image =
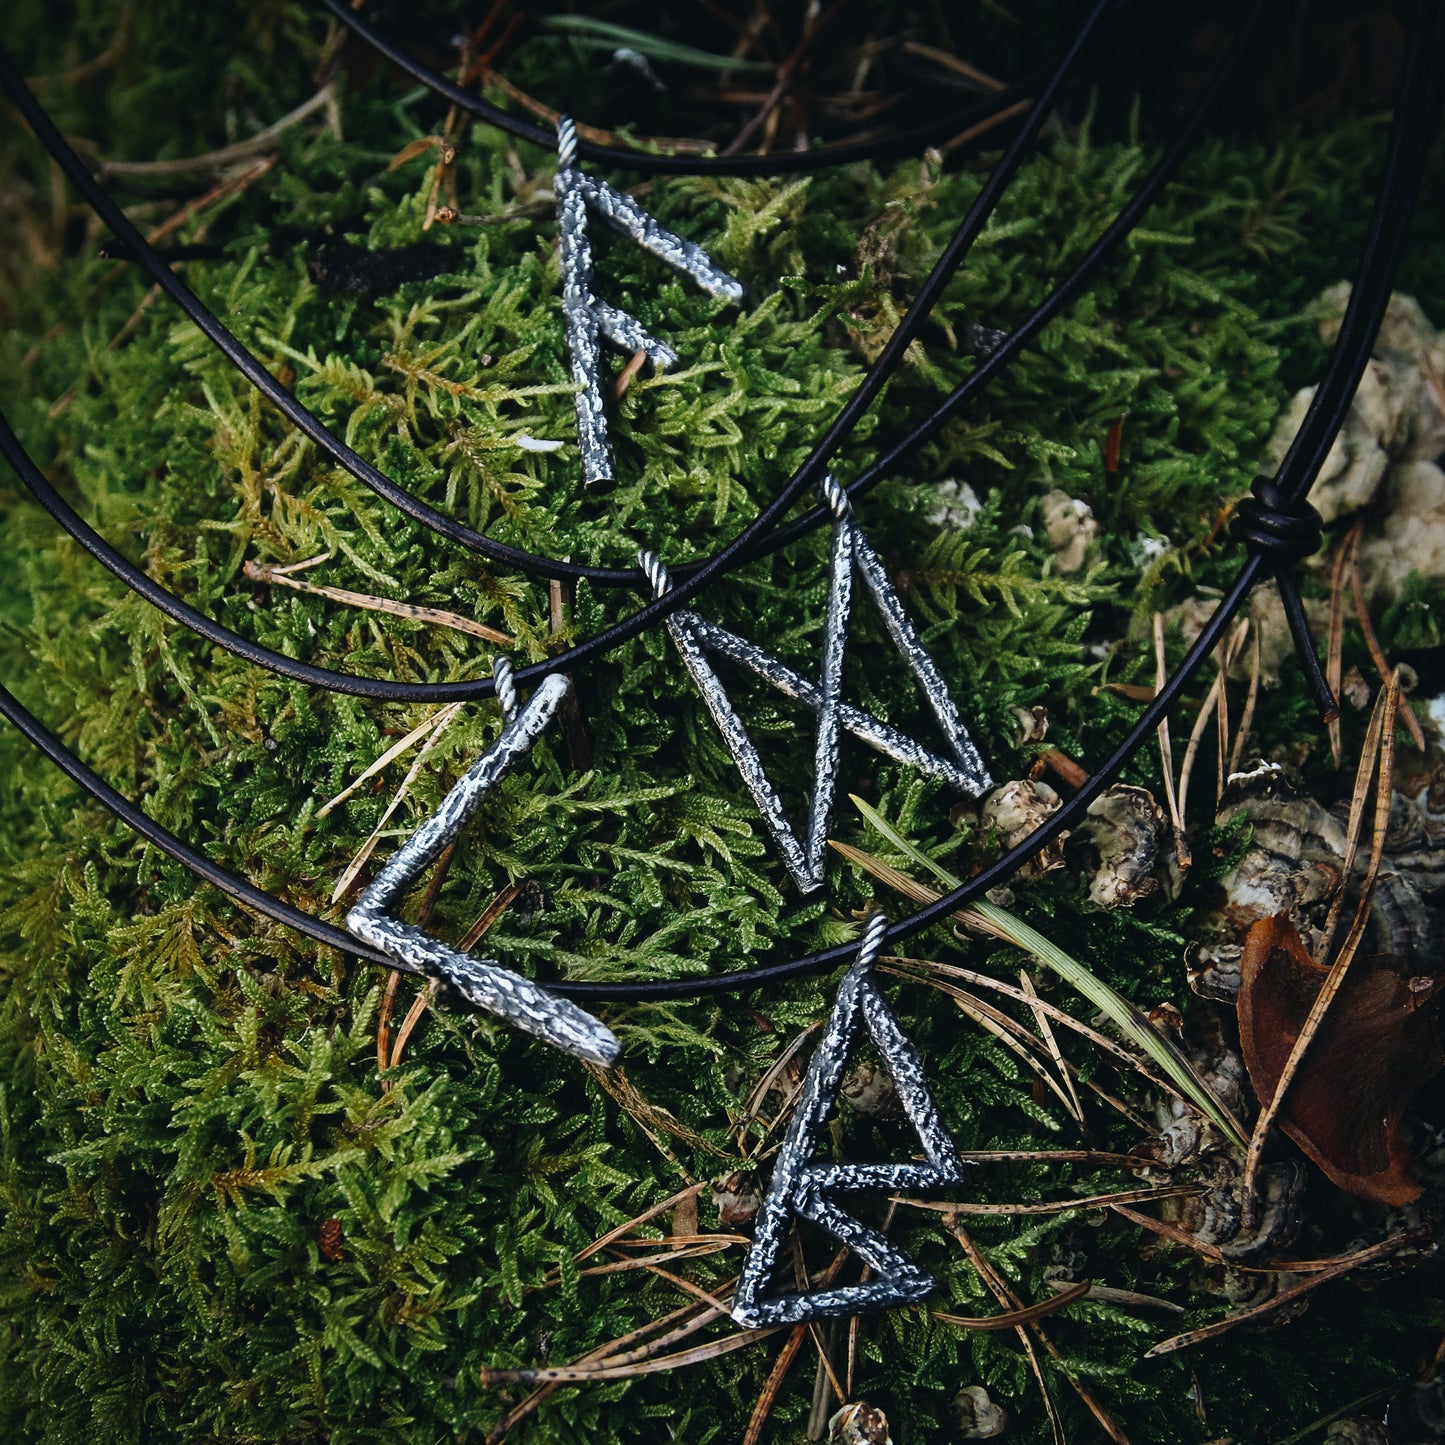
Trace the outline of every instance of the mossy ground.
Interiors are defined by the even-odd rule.
[[[88,804],[8,731],[0,733],[6,989],[0,1009],[0,1426],[24,1440],[477,1440],[518,1394],[480,1386],[479,1368],[564,1362],[685,1301],[667,1281],[641,1273],[579,1277],[573,1252],[687,1183],[739,1166],[731,1117],[787,1039],[828,1008],[828,979],[742,998],[610,1010],[629,1080],[662,1115],[629,1112],[578,1067],[480,1016],[434,1009],[383,1089],[374,1058],[382,978],[231,908]],[[980,164],[857,166],[806,181],[662,181],[645,192],[658,219],[701,241],[750,288],[741,313],[704,298],[619,242],[601,248],[606,290],[677,348],[678,369],[632,383],[612,426],[623,481],[603,499],[582,492],[570,450],[540,456],[517,438],[571,438],[571,407],[550,219],[429,233],[452,253],[446,274],[375,299],[319,291],[306,261],[328,234],[386,247],[419,239],[431,170],[426,156],[388,171],[392,156],[440,123],[436,105],[381,74],[343,91],[344,134],[290,132],[269,174],[200,218],[219,254],[183,265],[187,282],[312,409],[389,474],[439,507],[516,546],[620,565],[644,542],[676,560],[713,550],[769,498],[849,392],[982,181]],[[1275,141],[1208,139],[1136,236],[1005,380],[860,508],[999,778],[1027,770],[1010,709],[1045,702],[1054,741],[1088,766],[1123,731],[1136,707],[1097,685],[1152,676],[1141,624],[1154,609],[1228,578],[1238,560],[1216,523],[1253,477],[1279,407],[1321,360],[1306,303],[1350,268],[1385,127],[1366,118]],[[545,587],[438,544],[301,444],[187,323],[116,265],[10,117],[0,143],[3,406],[33,454],[103,532],[194,605],[281,651],[357,672],[429,681],[484,675],[493,654],[473,638],[248,582],[241,566],[333,554],[311,581],[460,611],[516,637],[515,657],[535,660],[619,617],[636,599],[582,589],[558,635]],[[432,928],[455,939],[507,881],[531,885],[488,936],[488,948],[547,977],[677,977],[810,950],[851,936],[870,887],[836,864],[821,899],[799,902],[663,634],[631,643],[575,679],[595,765],[582,773],[549,735],[469,832],[435,901]],[[21,697],[101,774],[210,854],[302,907],[325,913],[334,880],[380,817],[409,760],[323,818],[317,809],[427,712],[324,695],[257,673],[159,620],[57,533],[9,478],[0,544],[0,637]],[[1138,1366],[1159,1320],[1112,1304],[1076,1305],[1050,1325],[1064,1358],[1137,1440],[1283,1439],[1327,1410],[1408,1376],[1425,1319],[1393,1294],[1326,1291],[1301,1322]],[[184,154],[224,140],[227,106],[270,119],[305,97],[323,28],[304,6],[147,7],[114,70],[41,90],[68,129],[111,158]],[[1026,168],[887,394],[838,460],[846,479],[967,373],[963,325],[1010,326],[1114,213],[1156,153],[1152,134],[1102,134],[1081,96]],[[1014,1334],[956,1332],[913,1309],[864,1321],[857,1392],[886,1408],[899,1443],[950,1440],[949,1400],[980,1381],[1017,1416],[1012,1439],[1045,1440],[1049,1430]],[[674,1375],[562,1391],[516,1431],[519,1441],[736,1441],[776,1355],[776,1341]],[[1076,1132],[1005,1051],[924,989],[898,999],[961,1148],[1067,1148]],[[1084,1254],[1080,1275],[1187,1303],[1196,1324],[1220,1307],[1191,1291],[1192,1262],[1107,1215],[979,1219],[975,1235],[1027,1300],[1060,1256]],[[1184,999],[1179,912],[1089,913],[1072,876],[1020,891],[1022,908],[1139,1003]],[[816,537],[744,570],[702,600],[704,611],[808,668],[821,622],[825,545]],[[844,783],[963,868],[997,844],[949,821],[950,797],[869,753],[844,749]],[[497,213],[550,175],[550,158],[472,127],[456,166],[464,210]],[[104,48],[117,6],[102,4],[63,38],[43,5],[13,5],[1,30],[29,72],[57,72]],[[427,813],[498,727],[494,706],[466,708],[433,753],[381,848]],[[860,605],[848,685],[865,707],[922,730],[919,703]],[[939,1306],[979,1315],[995,1305],[934,1216],[905,1216],[897,1238],[939,1281]],[[1090,503],[1104,531],[1084,573],[1060,577],[1042,538],[1038,499],[1056,486]],[[977,1197],[1007,1202],[1120,1187],[1107,1170],[1016,1165],[980,1172]],[[805,797],[809,765],[786,707],[738,689],[792,804]],[[1260,713],[1260,750],[1284,747],[1315,727],[1305,695],[1287,682]],[[929,522],[941,480],[966,479],[986,503],[967,534]],[[768,1438],[800,1439],[814,1366],[806,1351],[777,1404]],[[1017,957],[936,934],[914,948],[1013,976]],[[1442,271],[1431,202],[1404,283],[1427,289]],[[848,1115],[837,1144],[855,1156],[900,1147],[904,1137]],[[1426,587],[1394,622],[1433,642]],[[1096,1429],[1051,1366],[1072,1439]],[[1097,1110],[1100,1147],[1129,1147],[1138,1131]],[[704,1286],[736,1272],[736,1249],[690,1266]],[[188,185],[138,209],[152,225],[205,187]],[[874,845],[845,802],[834,834]],[[1170,544],[1147,568],[1131,548],[1141,533]],[[1123,415],[1119,470],[1106,468],[1105,435]],[[1143,755],[1128,776],[1157,787],[1157,759]],[[1084,639],[1130,639],[1101,662]]]

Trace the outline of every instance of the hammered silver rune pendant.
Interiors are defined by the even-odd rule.
[[[888,922],[880,912],[868,918],[857,958],[842,980],[826,1028],[811,1059],[803,1090],[780,1151],[731,1308],[733,1320],[749,1328],[791,1325],[916,1302],[931,1292],[934,1280],[877,1231],[866,1226],[840,1206],[833,1196],[866,1190],[917,1191],[956,1187],[968,1173],[942,1120],[926,1083],[920,1058],[871,974]],[[835,1101],[849,1050],[865,1028],[894,1083],[900,1103],[923,1147],[926,1163],[810,1165],[824,1122]],[[874,1273],[867,1282],[803,1293],[773,1293],[773,1276],[792,1221],[797,1216],[814,1222],[852,1250]]]
[[[597,299],[592,290],[592,255],[588,229],[589,208],[645,250],[692,279],[708,294],[735,302],[743,296],[742,284],[713,264],[703,249],[660,226],[634,199],[583,172],[577,164],[575,126],[566,116],[558,119],[558,167],[554,183],[558,221],[565,327],[576,394],[577,430],[585,483],[589,485],[612,478],[612,462],[603,404],[600,341],[604,337],[628,353],[645,352],[652,365],[663,368],[677,362],[676,352],[652,335],[631,314]]]
[[[347,915],[347,929],[368,944],[455,989],[466,1000],[559,1048],[603,1067],[611,1066],[620,1051],[619,1041],[602,1023],[573,1004],[495,962],[460,953],[392,915],[390,911],[474,815],[488,793],[528,751],[567,696],[571,681],[555,673],[543,681],[519,710],[510,663],[502,657],[493,668],[504,724],[502,734],[447,794],[440,806],[393,856]]]
[[[818,488],[833,517],[830,578],[819,682],[813,683],[758,646],[686,609],[668,616],[668,630],[732,756],[797,886],[804,894],[822,887],[828,831],[838,776],[840,733],[847,731],[875,750],[942,780],[969,796],[981,796],[993,783],[933,661],[923,645],[879,559],[853,517],[847,492],[829,474]],[[749,734],[707,657],[710,652],[730,659],[817,713],[813,789],[805,838],[798,839]],[[855,571],[873,599],[892,642],[921,687],[942,732],[948,754],[945,758],[841,698],[843,666]],[[671,586],[666,569],[654,553],[640,552],[638,560],[657,598]]]

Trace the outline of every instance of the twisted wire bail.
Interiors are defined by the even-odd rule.
[[[830,471],[825,473],[818,483],[818,491],[836,521],[844,521],[851,514],[851,500],[847,492]]]
[[[1273,477],[1258,476],[1252,485],[1250,496],[1238,503],[1231,529],[1234,536],[1272,569],[1296,651],[1317,706],[1326,724],[1334,721],[1339,715],[1338,701],[1330,687],[1313,640],[1295,571],[1297,564],[1317,552],[1322,544],[1322,517],[1306,497],[1290,498]]]
[[[516,713],[518,700],[514,679],[513,665],[508,657],[501,655],[496,658],[493,665],[493,678],[496,690],[496,695],[501,706],[504,723],[510,723]]]
[[[637,555],[639,566],[646,577],[655,597],[659,598],[671,589],[671,580],[667,569],[657,554],[645,549],[640,549]]]
[[[880,952],[889,924],[887,915],[875,906],[867,918],[854,967],[872,968]]]
[[[557,121],[558,153],[558,166],[562,169],[571,169],[576,163],[577,140],[575,124],[570,116],[561,115]]]

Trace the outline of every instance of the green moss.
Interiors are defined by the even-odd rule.
[[[432,1011],[384,1090],[374,1068],[381,979],[230,907],[85,803],[8,731],[0,734],[5,986],[0,1015],[0,1424],[17,1440],[478,1440],[520,1392],[481,1388],[479,1369],[565,1362],[682,1302],[662,1278],[579,1274],[573,1253],[682,1185],[737,1165],[731,1117],[785,1040],[827,1008],[826,979],[752,997],[610,1010],[631,1080],[677,1127],[650,1131],[575,1066],[478,1016]],[[568,457],[527,451],[519,437],[569,440],[573,422],[549,219],[428,233],[450,251],[448,274],[375,300],[317,290],[306,263],[324,233],[390,246],[421,238],[430,160],[386,167],[438,114],[379,75],[344,97],[344,138],[290,134],[271,173],[202,217],[217,256],[183,265],[187,282],[339,435],[433,505],[517,547],[619,565],[645,540],[674,560],[710,552],[758,512],[849,393],[982,182],[980,166],[855,167],[804,182],[666,180],[645,198],[660,220],[704,241],[750,288],[741,313],[712,302],[620,243],[601,248],[603,286],[678,349],[677,371],[632,382],[612,428],[623,481],[605,497],[585,494]],[[1246,489],[1283,400],[1319,363],[1306,303],[1349,267],[1381,126],[1363,121],[1279,144],[1207,140],[1135,238],[1008,376],[860,508],[1000,778],[1026,769],[1010,709],[1047,701],[1055,740],[1087,764],[1103,756],[1135,708],[1097,685],[1150,674],[1141,635],[1104,664],[1082,646],[1231,573],[1237,558],[1215,535],[1221,509]],[[460,612],[517,637],[516,656],[534,661],[616,619],[634,600],[581,588],[562,634],[552,632],[547,588],[445,547],[315,456],[131,269],[95,257],[95,231],[54,211],[34,145],[7,128],[0,175],[20,204],[0,219],[10,323],[0,340],[5,410],[38,460],[104,533],[195,606],[277,650],[367,675],[442,681],[487,673],[492,649],[467,636],[247,581],[241,565],[332,555],[310,580]],[[530,885],[488,936],[488,948],[543,977],[679,978],[846,939],[866,885],[839,867],[823,901],[798,903],[664,635],[634,641],[576,678],[596,767],[581,773],[555,731],[504,786],[458,850],[430,926],[455,939],[509,880]],[[0,642],[24,700],[98,771],[166,825],[296,905],[327,914],[333,882],[381,817],[409,759],[323,818],[318,809],[428,711],[318,694],[251,670],[162,622],[59,536],[5,480]],[[1110,1304],[1077,1305],[1051,1327],[1066,1361],[1138,1439],[1273,1438],[1344,1399],[1403,1377],[1416,1318],[1390,1302],[1324,1294],[1305,1324],[1133,1368],[1158,1323]],[[1115,213],[1156,152],[1074,116],[1027,165],[915,350],[837,462],[851,477],[969,372],[961,327],[1012,325]],[[319,27],[303,6],[126,9],[141,41],[102,83],[45,87],[65,123],[112,157],[182,154],[226,141],[227,75],[259,116],[279,115],[307,92]],[[947,1440],[954,1391],[981,1380],[1018,1415],[1017,1439],[1046,1440],[1048,1427],[1013,1334],[957,1334],[912,1310],[863,1323],[858,1390],[886,1408],[899,1441]],[[520,1440],[737,1440],[777,1342],[674,1375],[559,1392],[516,1433]],[[901,1003],[962,1148],[1040,1148],[1073,1143],[1072,1127],[1005,1050],[916,988]],[[1071,1215],[979,1221],[977,1238],[1029,1300],[1059,1254],[1083,1254],[1094,1278],[1188,1301],[1190,1266],[1114,1221]],[[1177,916],[1086,915],[1066,884],[1025,894],[1026,907],[1139,1002],[1182,997]],[[821,625],[825,546],[817,536],[743,570],[702,601],[708,614],[807,666]],[[948,796],[868,753],[845,753],[845,781],[965,867],[988,843],[947,824]],[[548,158],[470,129],[456,171],[466,210],[496,215],[548,181]],[[495,708],[476,706],[443,734],[381,846],[424,816],[497,729]],[[864,706],[922,730],[920,705],[860,606],[847,685]],[[1055,486],[1091,503],[1105,534],[1086,573],[1059,577],[1043,540],[1037,502]],[[955,1244],[923,1216],[898,1236],[960,1314],[993,1308]],[[1118,1187],[1107,1170],[1016,1165],[981,1173],[979,1197],[1003,1201]],[[56,70],[97,50],[116,7],[93,6],[90,42],[58,38],[35,4],[5,25],[30,70]],[[786,706],[740,687],[760,744],[795,803],[808,787]],[[929,521],[941,479],[968,480],[985,504],[966,535]],[[778,1402],[770,1438],[800,1438],[812,1378],[807,1354]],[[1266,743],[1308,724],[1307,700],[1286,689],[1268,708]],[[918,945],[1010,970],[1011,956],[939,936]],[[1401,639],[1429,638],[1419,588],[1398,608]],[[1082,1409],[1055,1369],[1050,1376],[1075,1439],[1091,1438]],[[847,1148],[864,1153],[899,1141],[850,1116]],[[1176,549],[1141,574],[1129,546],[1141,531]],[[736,1250],[692,1266],[705,1285],[736,1270]],[[1135,1131],[1103,1116],[1100,1144],[1128,1148]],[[1105,436],[1123,415],[1119,471],[1105,468]],[[1320,1358],[1351,1361],[1348,1381],[1319,1377]],[[1128,776],[1157,786],[1157,761],[1142,756]],[[340,1257],[322,1250],[326,1221],[340,1221]]]

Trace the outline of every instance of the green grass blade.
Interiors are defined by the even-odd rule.
[[[1134,1005],[1053,942],[1007,910],[980,898],[959,913],[960,918],[973,913],[990,932],[1005,938],[1059,976],[1104,1014],[1128,1042],[1146,1056],[1183,1097],[1240,1149],[1247,1148],[1247,1137],[1238,1122],[1226,1111],[1186,1057]],[[930,871],[947,889],[957,888],[961,881],[898,832],[874,807],[855,795],[849,795],[868,823],[909,859]]]
[[[572,34],[583,41],[615,48],[627,47],[653,60],[721,71],[759,71],[771,69],[766,63],[713,54],[691,46],[665,40],[645,32],[603,20],[577,15],[559,14],[544,18],[547,28]]]

